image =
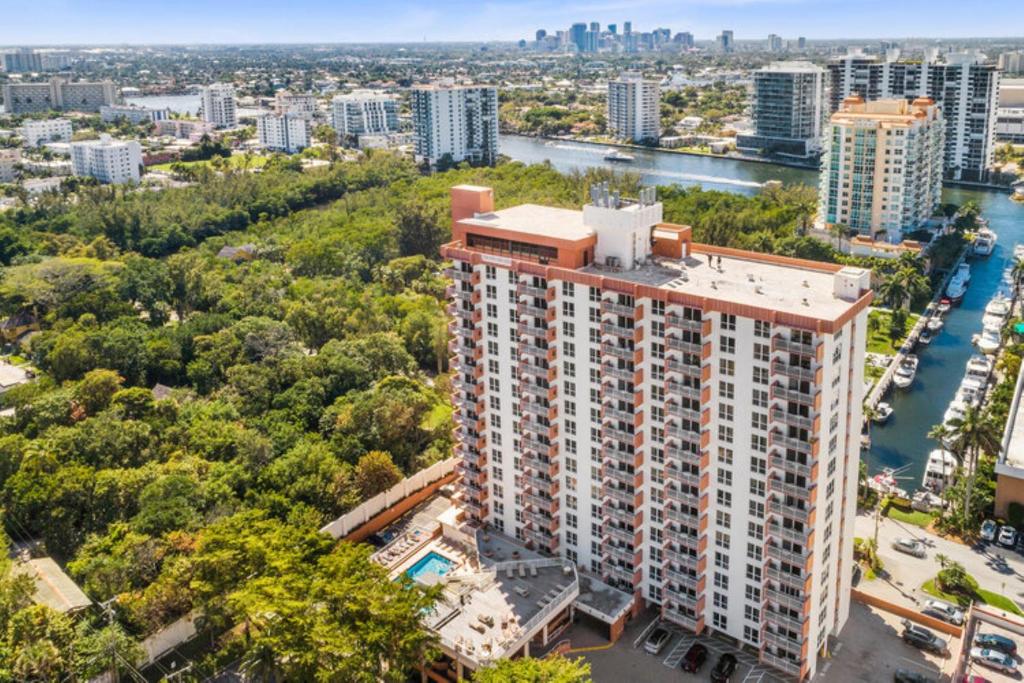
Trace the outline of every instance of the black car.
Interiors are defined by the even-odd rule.
[[[737,660],[735,656],[729,653],[724,653],[718,660],[714,668],[710,674],[710,680],[714,683],[727,683],[737,667]]]
[[[928,629],[919,625],[913,623],[908,620],[903,620],[902,624],[904,628],[902,639],[907,643],[919,649],[925,650],[940,655],[944,655],[947,651],[947,642]]]
[[[918,672],[903,669],[899,669],[894,672],[894,683],[935,683],[936,679],[930,677]]]
[[[695,673],[699,671],[707,660],[708,655],[708,651],[706,647],[699,643],[695,643],[688,649],[683,658],[681,663],[681,667],[684,672]]]

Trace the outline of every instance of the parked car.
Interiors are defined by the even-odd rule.
[[[960,683],[992,683],[990,680],[978,675],[965,674],[960,680]]]
[[[939,600],[930,599],[925,601],[922,613],[927,615],[936,617],[955,625],[959,626],[964,623],[964,612],[962,608],[950,604]]]
[[[645,641],[644,646],[645,651],[655,655],[659,654],[671,638],[671,632],[664,627],[658,626],[650,633]]]
[[[900,538],[893,541],[892,545],[892,549],[920,558],[926,557],[926,551],[923,543],[914,539],[906,538]]]
[[[971,660],[981,665],[1009,674],[1017,674],[1016,661],[1010,656],[997,650],[975,647],[970,650],[970,656]]]
[[[897,669],[894,673],[893,683],[936,683],[936,679],[919,672],[903,669]]]
[[[691,673],[697,673],[702,667],[706,661],[708,656],[708,651],[706,647],[699,643],[694,643],[687,651],[682,659],[681,666],[682,670]]]
[[[1017,648],[1016,642],[1010,638],[1005,636],[993,633],[979,633],[975,635],[972,643],[973,647],[996,650],[1012,656],[1016,656]]]
[[[729,653],[722,654],[710,674],[710,680],[714,683],[728,683],[737,666],[737,659],[733,654]]]
[[[943,655],[947,652],[947,642],[941,638],[930,630],[924,627],[904,619],[902,622],[904,629],[902,637],[905,642],[919,649],[925,650],[936,654]]]
[[[1017,532],[1012,526],[1006,525],[1000,528],[997,540],[997,544],[1007,547],[1014,547],[1016,544]]]
[[[982,540],[990,542],[995,541],[998,525],[992,520],[985,520],[981,526],[979,535]]]

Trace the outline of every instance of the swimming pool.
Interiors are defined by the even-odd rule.
[[[415,580],[419,580],[422,575],[429,574],[434,574],[438,576],[443,576],[447,574],[454,565],[454,562],[443,556],[431,550],[428,554],[421,558],[405,572],[409,577]]]

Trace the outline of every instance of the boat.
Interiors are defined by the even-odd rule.
[[[997,239],[997,234],[988,227],[983,227],[977,231],[972,246],[972,254],[985,257],[992,255]]]
[[[922,345],[929,345],[933,339],[937,335],[926,327],[920,334],[918,338],[918,343]]]
[[[943,319],[939,316],[936,316],[929,318],[925,326],[927,330],[933,332],[937,332],[941,330],[944,324]]]
[[[885,423],[891,416],[893,412],[893,409],[891,405],[885,402],[879,402],[875,408],[872,418],[874,422],[881,424]]]
[[[907,492],[898,486],[898,482],[893,469],[884,467],[883,471],[869,478],[867,482],[868,487],[881,494],[899,497],[907,497]]]
[[[1024,259],[1024,243],[1019,243],[1015,245],[1013,252],[1013,259],[1016,260]]]
[[[936,310],[940,315],[944,315],[950,311],[952,306],[952,302],[948,298],[944,297],[940,299],[940,300],[936,308]]]
[[[952,453],[944,449],[935,449],[929,455],[922,479],[922,489],[937,494],[941,493],[951,482],[958,463]]]
[[[619,162],[623,162],[627,163],[635,160],[634,156],[625,153],[617,149],[609,149],[604,156],[605,161]]]
[[[970,282],[971,274],[970,265],[965,262],[961,262],[952,279],[960,279],[966,284]]]
[[[965,378],[976,378],[987,382],[991,374],[993,367],[993,360],[988,356],[976,354],[967,361]]]
[[[915,377],[918,364],[918,357],[909,355],[902,360],[893,375],[893,382],[896,387],[903,389],[907,388],[912,384]]]
[[[1001,335],[999,327],[988,326],[984,328],[982,333],[973,337],[972,341],[982,353],[989,354],[995,353],[999,348],[1001,344]]]
[[[981,402],[984,396],[987,385],[987,381],[976,377],[965,377],[958,388],[955,399],[966,404],[977,405]]]
[[[967,406],[968,405],[958,400],[954,400],[949,405],[943,416],[943,425],[949,425],[950,421],[962,419],[964,416]]]
[[[950,282],[946,290],[946,294],[953,303],[961,301],[967,289],[967,282],[955,277]]]
[[[1012,310],[1012,300],[1000,291],[986,306],[983,318],[983,326],[988,327],[1001,327]]]

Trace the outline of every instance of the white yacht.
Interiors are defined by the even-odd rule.
[[[993,360],[988,356],[975,354],[967,361],[965,378],[976,378],[987,382],[991,374],[993,367]]]
[[[1007,316],[1011,313],[1012,307],[1012,300],[1000,291],[986,306],[983,318],[983,326],[990,327],[1001,327]]]
[[[926,326],[925,324],[926,329],[934,333],[940,331],[945,323],[941,317],[937,315],[928,319]]]
[[[938,494],[942,492],[951,482],[957,466],[957,461],[951,452],[943,449],[935,449],[929,455],[922,481],[922,487],[927,491]]]
[[[885,402],[879,402],[876,406],[872,417],[873,421],[881,424],[886,422],[891,416],[893,412],[891,405]]]
[[[958,400],[953,400],[949,405],[943,416],[943,424],[948,426],[951,421],[955,419],[961,419],[964,417],[967,406],[968,405]]]
[[[631,162],[635,160],[634,156],[625,153],[618,149],[610,148],[604,156],[605,161],[620,162]]]
[[[943,315],[947,313],[951,310],[951,301],[947,298],[944,297],[940,299],[939,303],[936,308],[936,310],[938,313]]]
[[[967,288],[967,281],[954,277],[949,283],[946,290],[946,295],[954,302],[958,302],[962,300]]]
[[[982,353],[989,354],[995,353],[999,348],[1001,344],[1001,333],[999,327],[991,326],[986,326],[983,330],[981,334],[973,336],[972,340]]]
[[[993,253],[998,235],[988,227],[983,227],[977,231],[972,247],[973,254],[979,256],[989,256]]]
[[[895,371],[893,377],[893,382],[896,387],[902,389],[906,389],[913,383],[918,365],[918,358],[913,355],[908,355],[899,365]]]
[[[971,276],[971,272],[970,265],[966,262],[961,262],[953,278],[963,280],[965,284],[970,282]]]
[[[917,342],[922,345],[929,345],[934,338],[939,333],[930,331],[927,327],[919,334]]]
[[[976,377],[968,377],[964,378],[957,391],[955,400],[972,405],[978,405],[984,397],[987,381]]]

